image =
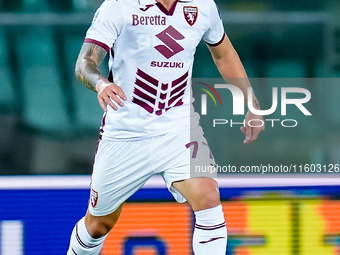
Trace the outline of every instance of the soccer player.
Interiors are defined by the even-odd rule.
[[[225,32],[217,7],[213,0],[106,0],[97,11],[92,24],[88,31],[76,64],[76,76],[88,88],[96,92],[99,103],[104,111],[100,136],[93,169],[90,200],[87,213],[76,225],[72,233],[68,255],[99,254],[107,235],[117,221],[121,212],[123,203],[151,177],[156,174],[161,174],[169,190],[178,202],[188,202],[194,212],[196,221],[193,238],[193,248],[195,255],[221,255],[226,253],[227,231],[216,179],[203,176],[192,179],[190,173],[190,164],[205,165],[215,165],[199,123],[199,115],[193,112],[191,93],[191,78],[194,54],[197,46],[201,39],[205,41],[223,78],[240,78],[236,84],[243,92],[245,96],[250,85],[243,67]],[[251,127],[247,125],[241,128],[246,137],[244,144],[256,140],[263,127]],[[97,68],[109,51],[109,79],[104,78]],[[262,118],[247,111],[246,120]],[[254,94],[252,95],[255,109],[260,109]]]

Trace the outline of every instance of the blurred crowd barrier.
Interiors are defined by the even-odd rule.
[[[87,11],[91,11],[96,8],[102,2],[98,0],[62,0],[58,1],[48,0],[10,0],[12,1],[5,0],[1,0],[0,5],[1,11],[6,12],[49,12],[47,11],[56,12],[72,12]]]
[[[265,255],[269,254],[286,255],[296,254],[307,255],[337,255],[339,248],[340,220],[339,179],[328,178],[321,181],[310,179],[306,182],[303,178],[272,178],[266,179],[244,178],[225,180],[219,179],[221,198],[228,230],[228,240],[227,255]],[[65,176],[23,177],[0,177],[0,191],[3,207],[11,210],[0,210],[0,248],[3,255],[32,255],[43,254],[48,250],[50,255],[65,254],[68,247],[70,234],[75,224],[85,213],[89,196],[90,176]],[[119,220],[107,238],[101,254],[119,255],[136,254],[192,255],[191,241],[194,221],[193,214],[188,205],[176,203],[160,177],[151,179],[125,203]],[[38,243],[35,237],[43,232]]]

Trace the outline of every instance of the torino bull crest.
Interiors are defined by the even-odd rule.
[[[192,26],[194,25],[197,19],[198,13],[198,8],[196,7],[184,6],[183,8],[184,16],[189,25]]]
[[[93,189],[91,189],[90,202],[93,208],[96,207],[96,206],[98,202],[98,192]]]

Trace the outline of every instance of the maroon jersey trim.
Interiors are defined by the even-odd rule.
[[[92,43],[101,47],[107,51],[107,53],[110,49],[110,47],[103,43],[93,39],[86,38],[84,42],[87,43]]]
[[[212,47],[215,47],[219,45],[224,41],[226,35],[225,32],[222,38],[218,43],[212,44],[205,42],[206,44]]]
[[[156,4],[161,11],[165,14],[169,16],[172,16],[173,15],[178,1],[176,1],[172,6],[170,10],[169,11],[159,2],[156,3]]]

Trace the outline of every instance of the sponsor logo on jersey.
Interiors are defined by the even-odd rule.
[[[91,189],[90,202],[93,208],[96,207],[96,206],[98,202],[98,192],[93,189]]]
[[[197,7],[185,6],[184,5],[183,10],[184,16],[189,25],[192,26],[194,25],[197,19],[198,15],[198,9]]]
[[[140,10],[145,11],[146,11],[150,8],[154,6],[154,4],[148,4],[150,5],[146,5],[144,8],[140,8]]]
[[[159,51],[162,55],[168,59],[180,52],[184,50],[184,49],[181,45],[176,42],[176,40],[183,40],[185,37],[173,27],[170,24],[170,26],[160,33],[155,36],[162,41],[165,45],[161,45],[155,46],[155,49]]]
[[[151,114],[159,116],[161,115],[173,107],[183,105],[183,99],[188,80],[189,73],[187,72],[183,75],[177,79],[169,83],[163,83],[159,81],[153,77],[139,69],[138,69],[135,83],[134,94],[132,102],[138,105],[144,109]]]
[[[150,16],[140,16],[136,14],[133,14],[132,17],[132,26],[136,26],[143,25],[141,26],[150,25],[157,25],[155,26],[162,25],[166,25],[166,17],[160,15]]]
[[[172,68],[184,68],[184,62],[164,62],[156,61],[152,61],[151,63],[151,67],[155,67]]]

